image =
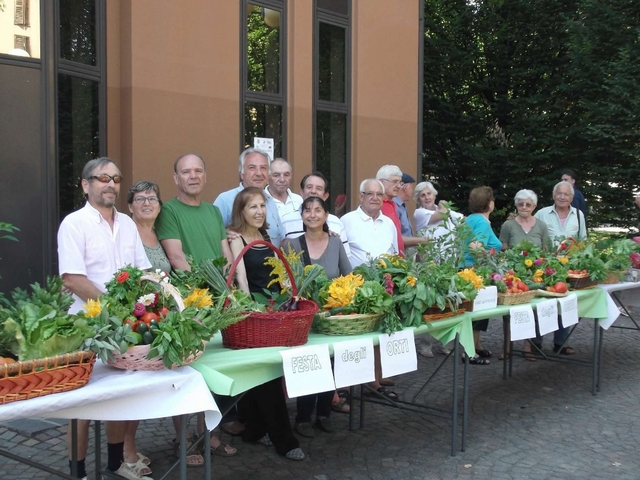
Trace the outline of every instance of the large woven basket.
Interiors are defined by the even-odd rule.
[[[530,290],[530,291],[519,293],[498,293],[498,297],[497,302],[498,305],[514,305],[528,303],[534,298],[536,294],[536,290]]]
[[[115,355],[113,359],[109,359],[107,363],[116,368],[135,371],[156,371],[166,369],[161,356],[149,359],[147,357],[152,345],[137,345],[129,347],[125,353]],[[182,361],[182,366],[189,365],[202,355],[204,348]],[[178,368],[179,366],[174,364],[172,368]]]
[[[579,278],[572,277],[568,277],[568,282],[571,289],[575,290],[586,289],[591,288],[597,285],[597,282],[593,281],[589,275],[585,277],[577,277]]]
[[[316,314],[313,324],[314,332],[327,335],[356,335],[377,331],[380,325],[381,315],[371,314],[360,314],[342,315],[326,316],[322,314]]]
[[[627,272],[625,271],[610,271],[607,276],[605,280],[600,283],[603,284],[614,284],[622,282],[624,277]]]
[[[34,398],[54,393],[61,393],[82,387],[89,381],[95,361],[95,353],[88,351],[78,351],[67,354],[15,363],[0,365],[0,404],[6,404],[16,401]]]
[[[443,311],[437,305],[433,305],[423,312],[423,321],[428,322],[433,321],[440,320],[463,314],[466,310],[463,305],[460,305],[456,311],[454,311],[447,305]]]
[[[245,319],[222,330],[223,343],[225,347],[236,349],[278,346],[297,346],[305,344],[308,340],[308,334],[311,328],[318,307],[313,301],[302,299],[298,301],[298,310],[291,311],[265,312],[250,312]],[[244,254],[255,245],[264,245],[273,250],[283,263],[290,279],[293,296],[297,296],[298,292],[294,276],[287,261],[279,250],[271,243],[261,240],[257,240],[246,245],[234,261],[230,268],[227,284],[231,288],[235,271]]]
[[[543,297],[554,298],[567,296],[568,292],[563,293],[551,292],[541,289],[536,289],[535,292],[536,296]]]

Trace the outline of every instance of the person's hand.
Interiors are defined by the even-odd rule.
[[[227,240],[230,242],[240,237],[240,235],[239,233],[229,229],[226,230]]]
[[[443,213],[448,213],[449,211],[449,204],[447,201],[441,200],[438,204],[438,212]]]

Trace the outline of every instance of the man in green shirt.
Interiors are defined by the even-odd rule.
[[[203,159],[197,155],[187,154],[178,158],[174,165],[174,180],[178,188],[178,196],[165,203],[156,221],[156,232],[171,264],[173,269],[191,270],[185,256],[190,255],[197,262],[207,258],[213,259],[224,255],[230,264],[233,259],[227,240],[223,221],[219,209],[210,203],[201,201],[200,197],[206,182],[206,168]]]

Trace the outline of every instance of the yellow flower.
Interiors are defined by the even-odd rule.
[[[85,316],[92,318],[101,314],[102,308],[99,300],[88,299],[87,304],[82,305],[86,311]]]
[[[417,281],[416,277],[411,276],[407,276],[407,284],[412,287],[413,287],[416,285]]]
[[[289,281],[289,277],[287,273],[284,265],[282,261],[278,258],[274,256],[270,256],[265,259],[264,266],[271,266],[272,268],[270,275],[276,277],[271,280],[267,286],[267,288],[274,284],[278,284],[278,283],[282,285]]]
[[[566,265],[567,264],[569,260],[567,256],[558,256],[557,259],[564,265]]]
[[[385,261],[381,258],[379,258],[378,262],[382,268],[387,268],[387,265]]]
[[[314,266],[312,265],[306,265],[304,268],[304,273],[306,274],[310,273],[308,272],[314,268]]]
[[[330,285],[328,291],[329,297],[325,305],[326,310],[327,309],[346,306],[351,303],[358,287],[359,287],[365,282],[361,275],[350,274],[348,275],[335,278]]]
[[[193,306],[197,308],[203,308],[209,306],[213,306],[212,295],[208,293],[208,289],[201,289],[195,288],[184,300],[185,307],[189,307]]]
[[[538,277],[542,277],[543,275],[543,270],[541,269],[537,269],[534,275],[534,276]]]
[[[533,265],[533,261],[530,259],[526,259],[524,262],[525,266],[527,267],[531,267]]]
[[[460,272],[458,272],[458,275],[465,280],[471,283],[475,289],[479,289],[483,287],[483,278],[477,274],[475,272],[473,268],[469,269],[464,269]]]

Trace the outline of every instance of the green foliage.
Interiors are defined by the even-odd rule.
[[[17,227],[5,222],[0,222],[0,232],[6,232],[13,233],[21,230]],[[18,241],[18,240],[15,236],[7,234],[3,234],[5,235],[0,235],[0,239],[12,240],[13,241]]]

